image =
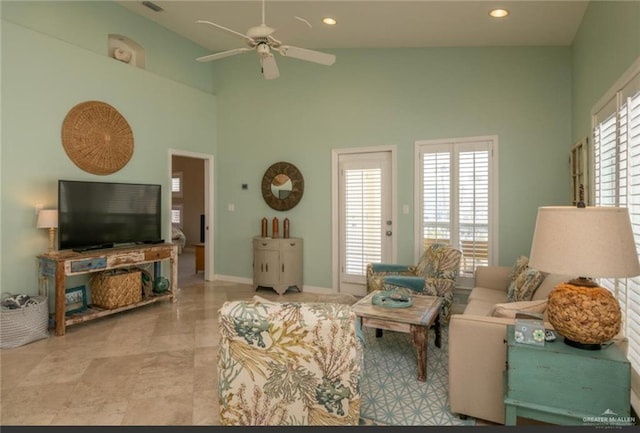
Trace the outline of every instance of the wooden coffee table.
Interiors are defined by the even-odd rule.
[[[411,295],[414,301],[412,306],[403,308],[380,307],[372,303],[372,297],[381,291],[374,291],[354,304],[352,308],[359,319],[362,326],[372,327],[380,330],[384,329],[411,334],[413,344],[416,350],[417,362],[417,381],[426,381],[427,371],[427,362],[428,330],[432,325],[435,330],[435,346],[441,348],[441,333],[439,315],[442,299],[436,296],[418,295]]]

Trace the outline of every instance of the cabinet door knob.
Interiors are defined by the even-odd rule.
[[[262,245],[263,246],[267,246],[268,244],[263,242]]]

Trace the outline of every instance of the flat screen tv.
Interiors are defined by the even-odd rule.
[[[117,183],[82,181],[58,180],[58,209],[59,215],[58,230],[59,250],[71,249],[79,251],[112,247],[125,244],[161,242],[161,185],[151,184]]]

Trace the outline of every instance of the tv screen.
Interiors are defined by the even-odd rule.
[[[70,249],[81,250],[110,247],[121,244],[161,242],[161,185],[150,184],[117,183],[59,180],[58,187],[58,204],[59,220],[58,224],[59,250]]]

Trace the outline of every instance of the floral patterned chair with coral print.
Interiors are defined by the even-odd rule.
[[[227,301],[220,310],[219,320],[221,337],[218,359],[218,387],[220,420],[222,425],[358,425],[360,409],[359,380],[363,354],[362,343],[356,332],[356,318],[349,305],[333,303],[296,303],[262,302],[254,301]]]
[[[453,300],[455,281],[458,275],[462,252],[448,244],[438,243],[432,243],[425,250],[417,265],[406,265],[375,263],[368,263],[366,271],[367,279],[367,293],[377,290],[392,290],[407,294],[418,293],[442,297],[443,301],[439,318],[441,324],[448,324],[450,317]]]

